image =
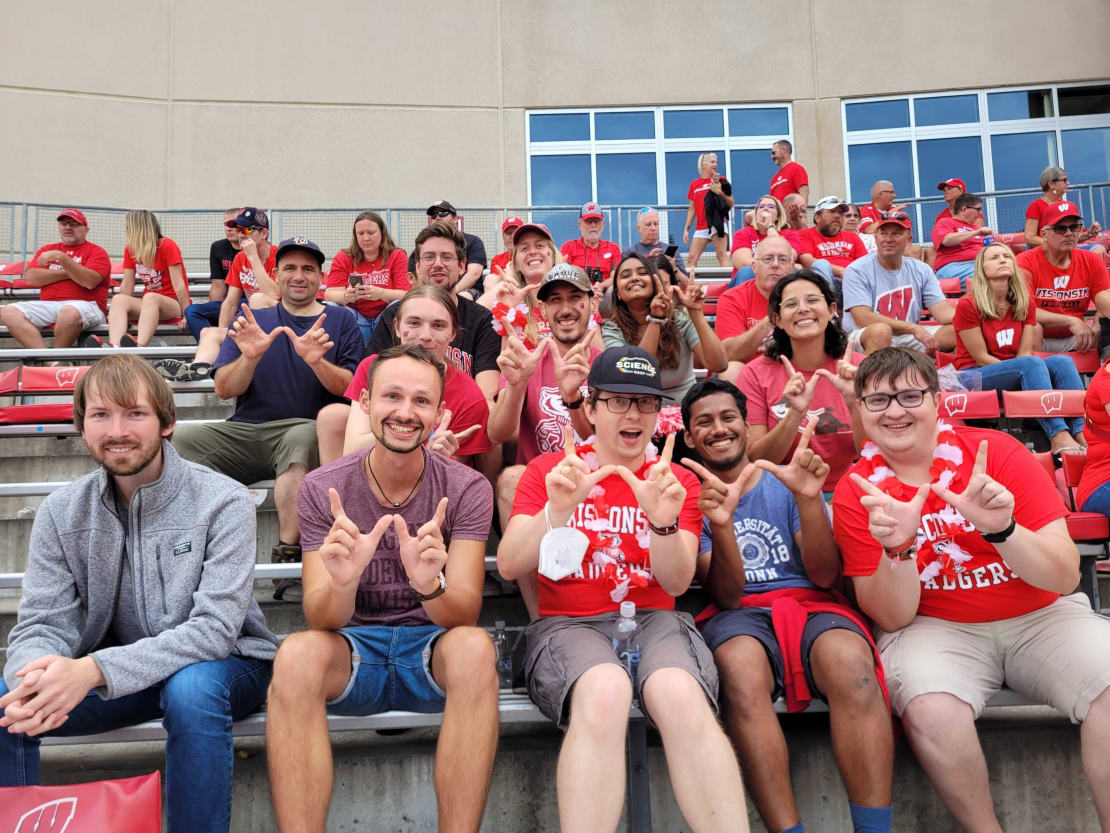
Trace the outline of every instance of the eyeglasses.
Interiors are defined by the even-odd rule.
[[[758,261],[766,265],[771,265],[776,263],[783,264],[789,264],[794,262],[794,259],[785,255],[769,255],[758,258]]]
[[[1079,223],[1073,223],[1065,225],[1058,224],[1048,227],[1056,233],[1062,235],[1068,233],[1072,233],[1080,231],[1083,226]]]
[[[611,413],[620,414],[627,413],[634,401],[640,414],[650,414],[659,412],[661,408],[661,398],[651,396],[637,397],[615,396],[606,398],[598,398],[597,402],[603,402]]]
[[[756,206],[756,210],[760,211],[765,210],[777,210],[777,206],[774,204],[760,204]]]
[[[454,216],[452,212],[444,210],[440,210],[432,214],[433,219],[439,219]]]
[[[458,256],[454,253],[441,253],[425,252],[420,255],[420,261],[426,265],[431,265],[435,263],[437,259],[441,260],[445,265],[451,265],[458,262]]]
[[[1058,182],[1062,181],[1065,182],[1069,182],[1069,180],[1067,176],[1063,176],[1065,177],[1060,177],[1052,180],[1052,182]]]
[[[888,409],[892,399],[897,401],[900,406],[905,409],[910,409],[918,407],[923,403],[925,396],[929,389],[906,389],[893,394],[881,393],[870,394],[860,398],[869,412],[882,412]]]

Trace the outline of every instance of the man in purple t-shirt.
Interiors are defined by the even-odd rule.
[[[325,714],[364,715],[395,709],[430,713],[443,711],[435,771],[440,830],[477,831],[483,814],[498,737],[498,687],[492,640],[476,625],[481,607],[485,548],[492,516],[492,489],[480,474],[439,454],[428,454],[422,446],[443,414],[444,367],[419,345],[401,345],[385,350],[372,365],[359,404],[368,415],[376,444],[315,470],[304,479],[296,499],[304,552],[304,611],[310,630],[291,634],[279,649],[268,699],[267,748],[275,813],[280,831],[324,829],[332,784],[332,766]]]

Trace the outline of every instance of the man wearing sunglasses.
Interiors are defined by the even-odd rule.
[[[982,223],[981,199],[973,194],[964,193],[954,200],[952,217],[936,221],[931,235],[936,254],[934,266],[938,278],[960,278],[960,293],[966,292],[968,279],[973,275],[975,259],[984,246],[984,240],[994,235],[994,230]]]
[[[1110,318],[1110,279],[1101,258],[1096,253],[1076,248],[1083,228],[1082,218],[1078,205],[1066,200],[1060,200],[1049,206],[1043,214],[1040,228],[1043,245],[1023,252],[1017,257],[1017,264],[1025,271],[1036,305],[1036,321],[1045,328],[1043,351],[1050,352],[1082,351],[1095,348],[1098,343],[1098,331],[1096,319],[1085,320],[1085,313],[1093,299],[1100,318]]]
[[[1065,524],[1066,509],[1050,477],[1018,440],[999,431],[951,426],[938,421],[939,383],[934,362],[917,351],[889,347],[864,359],[853,380],[867,437],[860,460],[834,490],[833,531],[860,607],[874,622],[893,713],[900,716],[911,746],[938,793],[963,830],[1001,833],[989,786],[987,766],[973,721],[1002,685],[1065,713],[1080,729],[1082,760],[1103,830],[1110,829],[1110,781],[1107,777],[1105,744],[1110,732],[1110,620],[1093,613],[1085,594],[1072,592],[1079,581],[1079,555]]]
[[[465,270],[457,282],[455,292],[464,292],[481,281],[482,275],[488,264],[487,257],[483,241],[477,236],[463,232],[460,226],[460,219],[454,206],[446,200],[439,200],[427,208],[428,223],[447,222],[458,228],[465,241]],[[418,275],[415,252],[409,256],[408,269],[410,275]]]
[[[607,348],[592,364],[583,411],[595,427],[595,444],[575,446],[571,428],[567,425],[563,449],[533,458],[521,478],[511,516],[498,551],[498,569],[510,580],[540,569],[539,617],[526,631],[525,671],[529,694],[543,713],[567,731],[560,754],[557,783],[561,829],[615,832],[624,802],[625,740],[629,707],[634,695],[661,732],[675,795],[693,831],[747,831],[747,817],[737,760],[716,718],[718,676],[711,655],[688,614],[676,612],[674,598],[687,589],[694,575],[701,521],[697,481],[692,472],[670,462],[675,437],[670,435],[660,456],[649,443],[664,396],[657,360],[637,345]],[[619,603],[634,601],[639,629],[639,661],[629,669],[617,655],[613,641]],[[554,572],[545,565],[556,550],[565,555],[563,569]]]

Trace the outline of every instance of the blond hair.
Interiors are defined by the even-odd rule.
[[[1017,265],[1015,257],[1009,247],[1001,243],[991,243],[981,249],[974,262],[974,269],[970,288],[972,297],[981,314],[985,318],[997,320],[1005,316],[1005,311],[998,308],[994,294],[984,270],[984,259],[987,251],[997,247],[1004,250],[1014,265],[1014,271],[1008,281],[1006,300],[1010,305],[1014,321],[1023,321],[1029,312],[1030,296],[1023,270]]]
[[[718,154],[714,152],[707,152],[699,155],[697,162],[697,168],[699,177],[703,177],[702,169],[709,156],[718,157]]]
[[[153,268],[160,243],[163,237],[157,219],[153,213],[147,210],[133,210],[126,213],[125,221],[125,244],[135,261],[149,267]]]
[[[524,329],[525,336],[533,342],[537,341],[538,332],[537,319],[543,318],[533,291],[525,292],[524,301],[529,310]],[[511,256],[508,264],[509,268],[506,277],[515,281],[518,286],[523,287],[527,286],[523,277],[516,268],[516,260],[519,249],[518,245],[514,243],[511,250]],[[541,235],[541,241],[551,254],[553,266],[563,261],[560,251],[551,239]]]
[[[774,224],[776,229],[781,231],[787,224],[787,220],[784,205],[779,199],[769,194],[765,194],[756,201],[756,208],[762,202],[766,200],[773,201],[776,206],[777,213],[777,217]],[[754,224],[754,213],[752,225],[754,228]]]

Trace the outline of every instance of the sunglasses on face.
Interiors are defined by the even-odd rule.
[[[1082,227],[1080,223],[1071,223],[1069,224],[1057,224],[1054,226],[1049,227],[1056,233],[1062,235],[1068,233],[1074,233],[1080,231]]]
[[[431,215],[433,219],[440,219],[448,217],[455,216],[450,212],[445,210],[441,210],[436,212]]]

